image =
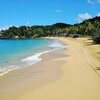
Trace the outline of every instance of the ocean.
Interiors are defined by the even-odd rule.
[[[42,53],[46,53],[56,50],[61,49],[67,47],[64,44],[57,40],[53,39],[32,39],[28,40],[0,40],[0,76],[6,73],[7,73],[12,70],[24,67],[27,67],[32,65],[42,60],[42,58],[40,58],[40,55],[44,54]]]

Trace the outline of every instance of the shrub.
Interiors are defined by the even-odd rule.
[[[95,43],[100,44],[100,36],[96,37],[93,39]]]
[[[73,34],[72,38],[73,37],[74,38],[78,38],[80,36],[77,34]]]

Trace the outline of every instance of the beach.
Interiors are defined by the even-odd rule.
[[[100,45],[98,45],[92,44],[91,40],[84,38],[73,39],[71,38],[65,38],[61,37],[63,38],[56,38],[68,45],[68,48],[43,54],[42,56],[41,54],[42,61],[35,64],[30,67],[17,69],[6,74],[0,77],[0,100],[100,100],[100,52]]]

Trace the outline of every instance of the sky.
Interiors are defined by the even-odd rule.
[[[37,25],[50,25],[58,22],[62,22],[70,24],[73,24],[81,22],[86,19],[88,19],[96,16],[100,16],[100,0],[66,0],[0,0],[0,29],[5,29],[9,27],[14,25],[15,26],[30,25],[28,26]]]

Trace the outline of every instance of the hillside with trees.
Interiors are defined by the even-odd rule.
[[[34,25],[36,26],[22,26],[18,27],[14,26],[8,28],[10,29],[5,30],[1,30],[0,33],[0,38],[3,39],[27,39],[40,37],[53,36],[62,36],[67,37],[69,36],[75,38],[81,36],[81,37],[84,36],[89,36],[93,38],[91,39],[93,39],[95,43],[100,43],[100,17],[96,17],[91,19],[86,20],[81,23],[72,25],[63,23],[57,23],[52,25],[42,26]]]

